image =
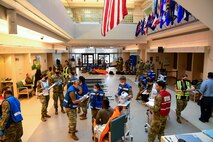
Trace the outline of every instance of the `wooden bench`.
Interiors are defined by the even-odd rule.
[[[22,81],[20,81],[16,83],[17,87],[18,98],[20,96],[18,95],[23,95],[23,94],[27,95],[27,96],[29,100],[30,94],[32,94],[34,92],[33,88],[28,88],[28,87],[24,85]]]

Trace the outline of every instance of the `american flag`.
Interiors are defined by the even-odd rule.
[[[126,0],[104,0],[104,8],[102,20],[103,21],[102,23],[102,27],[101,34],[104,36],[106,36],[106,33],[111,30],[119,24],[124,18],[128,13],[126,6]]]

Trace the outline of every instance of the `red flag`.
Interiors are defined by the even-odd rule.
[[[128,13],[126,6],[126,0],[104,0],[104,8],[102,20],[103,21],[102,24],[102,29],[101,34],[104,36],[106,36],[106,33],[110,30],[111,30],[119,24],[124,18]]]

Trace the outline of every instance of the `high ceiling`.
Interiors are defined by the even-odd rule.
[[[61,1],[66,9],[67,9],[67,12],[73,21],[78,23],[81,22],[100,22],[102,19],[102,13],[104,2],[104,0],[61,0]],[[128,16],[126,16],[123,22],[124,23],[137,23],[138,21],[139,20],[134,20],[134,15],[136,15],[138,19],[139,18],[138,15],[142,15],[139,17],[142,19],[144,14],[143,13],[143,12],[147,13],[147,9],[149,14],[150,11],[152,6],[152,0],[127,0],[127,4],[126,5],[128,9]],[[135,10],[136,8],[137,10],[137,11]]]

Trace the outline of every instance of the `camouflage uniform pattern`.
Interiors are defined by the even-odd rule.
[[[94,133],[94,128],[93,124],[94,122],[94,118],[95,120],[99,110],[95,109],[91,109],[92,119],[92,133]]]
[[[120,58],[118,58],[117,63],[117,68],[116,66],[117,71],[123,71],[123,60],[120,56]]]
[[[148,61],[147,61],[143,67],[144,71],[145,72],[146,72],[150,69],[150,65]]]
[[[80,101],[79,106],[82,108],[83,114],[87,114],[87,106],[88,100],[86,100],[81,102]]]
[[[140,70],[139,66],[140,68],[140,64],[139,62],[136,66],[136,74],[135,81],[137,81],[139,76],[140,76]]]
[[[162,99],[161,95],[158,94],[155,99],[155,103],[153,107],[150,108],[150,110],[154,113],[153,116],[151,124],[150,130],[148,134],[148,142],[154,142],[156,137],[157,134],[158,136],[158,138],[160,142],[161,136],[165,135],[164,134],[164,130],[166,126],[167,116],[161,116],[159,112],[162,101]]]
[[[6,130],[5,129],[6,126],[8,122],[11,118],[10,117],[10,105],[8,101],[3,101],[2,106],[2,119],[0,119],[0,130],[1,130],[5,130],[5,132],[4,137],[4,142],[22,142],[21,138],[23,134],[23,131],[22,122],[14,123],[13,121],[12,123]]]
[[[188,100],[186,100],[176,99],[176,113],[177,119],[180,119],[181,115],[181,111],[182,111],[186,108]]]
[[[54,107],[56,109],[58,109],[58,97],[60,101],[60,105],[62,109],[63,107],[63,101],[64,99],[63,90],[65,82],[63,77],[62,75],[56,76],[58,75],[53,75],[51,79],[51,82],[52,84],[57,82],[61,82],[63,84],[59,86],[55,85],[53,88],[53,93]]]
[[[143,75],[144,68],[144,64],[142,60],[139,65],[139,76]]]
[[[123,71],[123,58],[120,58],[120,71]]]
[[[180,119],[181,117],[181,112],[186,108],[189,98],[188,100],[189,96],[188,98],[181,99],[177,99],[176,97],[176,114],[177,120],[180,124],[181,123]],[[178,89],[177,86],[177,84],[175,85],[176,89]],[[191,85],[190,83],[190,87],[191,89]]]
[[[71,133],[75,133],[76,132],[77,118],[77,110],[76,109],[66,108],[66,112],[69,120],[69,125],[68,126],[70,134]]]
[[[43,117],[47,115],[47,110],[50,97],[49,95],[47,96],[46,96],[40,95],[42,96],[38,96],[38,100],[39,98],[42,105],[41,112],[42,117]],[[41,84],[41,82],[40,80],[37,84],[37,89],[40,94],[44,89]]]
[[[130,63],[130,59],[128,59],[125,63],[125,67],[127,72],[131,71],[130,70],[130,66],[132,64]]]

